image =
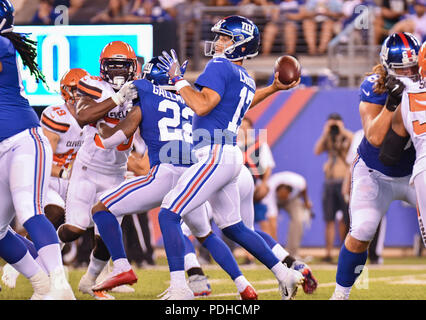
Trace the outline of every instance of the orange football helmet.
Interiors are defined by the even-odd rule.
[[[105,46],[102,51],[100,57],[100,75],[103,80],[109,82],[117,91],[126,82],[134,79],[137,72],[137,59],[133,48],[128,44],[122,41],[113,41]]]
[[[72,68],[74,69],[70,69],[67,73],[66,72],[60,81],[60,88],[61,94],[63,98],[66,102],[70,100],[74,100],[75,102],[75,97],[73,92],[77,89],[77,85],[80,79],[89,74],[86,70],[79,68]]]
[[[418,63],[420,76],[424,79],[426,79],[426,42],[424,42],[419,51],[418,58]]]

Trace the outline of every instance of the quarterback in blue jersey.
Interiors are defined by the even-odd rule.
[[[75,299],[73,292],[65,276],[58,238],[54,228],[44,214],[44,206],[53,157],[52,151],[49,142],[42,132],[37,115],[25,97],[17,63],[17,52],[36,79],[44,81],[44,77],[39,70],[35,61],[37,54],[34,42],[23,35],[13,32],[14,16],[14,9],[8,0],[0,0],[0,151],[0,159],[3,170],[0,178],[2,182],[1,192],[2,196],[0,215],[0,256],[17,270],[30,280],[35,291],[32,299]],[[9,225],[14,217],[24,226],[33,241],[41,260],[49,275],[42,271],[29,252],[22,241],[9,229]]]
[[[392,166],[386,166],[379,160],[380,148],[391,125],[393,113],[400,103],[404,86],[398,78],[409,77],[415,80],[418,75],[417,62],[420,45],[417,39],[409,33],[396,33],[387,37],[383,43],[380,55],[381,63],[373,69],[373,73],[365,79],[360,88],[360,103],[359,107],[364,133],[364,137],[358,148],[358,154],[352,166],[351,196],[349,206],[351,221],[350,231],[346,238],[339,255],[336,279],[336,288],[331,299],[336,300],[348,299],[352,287],[366,262],[368,246],[374,235],[382,218],[393,200],[403,200],[415,207],[416,201],[415,190],[409,183],[415,158],[415,151],[410,141],[405,147],[398,165]]]
[[[119,285],[133,283],[137,280],[126,257],[117,217],[143,211],[147,211],[160,205],[165,195],[173,188],[180,177],[193,163],[192,150],[192,119],[194,112],[188,108],[181,97],[173,92],[174,87],[170,85],[167,73],[158,68],[159,59],[155,56],[144,68],[143,79],[132,82],[138,91],[138,98],[133,109],[123,121],[114,128],[104,126],[100,127],[102,143],[108,148],[113,147],[132,136],[138,127],[147,147],[151,170],[146,176],[138,177],[128,180],[115,188],[104,193],[92,210],[94,220],[114,262],[114,268],[112,272],[104,281],[93,287],[93,291],[102,290],[108,290]],[[254,290],[242,274],[230,250],[222,240],[212,233],[206,207],[202,206],[187,216],[185,220],[193,235],[202,241],[208,235],[211,242],[216,244],[211,254],[234,281],[243,299],[247,298],[247,292]],[[166,292],[163,299],[191,299],[196,292],[192,283],[192,279],[188,272],[189,288],[178,296]],[[188,238],[185,238],[185,250],[195,251]],[[201,277],[193,277],[199,281]],[[196,219],[191,218],[196,215]]]
[[[240,210],[240,198],[237,181],[243,164],[242,155],[236,143],[237,131],[246,112],[252,104],[259,102],[259,94],[256,98],[256,85],[242,65],[244,59],[255,57],[258,53],[260,38],[257,26],[249,19],[239,16],[229,16],[216,23],[212,30],[216,35],[215,41],[206,43],[209,47],[206,51],[207,55],[214,55],[194,84],[199,91],[193,89],[181,74],[176,54],[173,49],[170,55],[163,51],[162,68],[167,71],[171,80],[188,106],[195,112],[193,123],[194,146],[198,162],[190,167],[179,180],[176,186],[166,196],[161,206],[159,219],[171,275],[170,291],[172,295],[182,289],[185,281],[183,269],[184,263],[183,255],[184,251],[183,235],[179,227],[179,220],[208,201],[212,205],[214,221],[225,235],[242,246],[271,270],[278,280],[283,300],[293,298],[299,284],[303,282],[303,277],[300,272],[289,269],[278,260],[266,243],[257,233],[245,226],[241,219]],[[203,244],[210,242],[208,236]],[[290,87],[297,85],[296,81]]]

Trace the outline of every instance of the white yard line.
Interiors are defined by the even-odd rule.
[[[426,280],[426,273],[422,273],[424,274],[408,275],[395,276],[381,277],[369,277],[368,280],[370,282],[389,282],[393,283],[395,282],[399,283],[414,284],[423,284]],[[274,288],[268,289],[256,289],[257,294],[263,293],[278,292],[277,282],[275,279],[271,280],[253,281],[251,282],[254,287],[257,285],[274,285]],[[213,294],[208,297],[222,297],[239,296],[238,293],[223,293],[221,294]],[[335,282],[330,282],[328,283],[319,283],[318,288],[334,287],[336,285]],[[211,282],[219,282],[222,280],[215,280]],[[426,268],[421,269],[415,269],[418,270],[422,270]],[[300,287],[299,290],[303,290]]]

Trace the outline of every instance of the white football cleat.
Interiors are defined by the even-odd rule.
[[[3,267],[3,273],[1,279],[4,284],[8,287],[11,288],[15,288],[17,279],[20,273],[14,268],[9,264],[5,264]]]
[[[31,296],[30,300],[42,300],[50,290],[50,280],[48,276],[44,271],[40,270],[40,271],[30,278],[29,279],[29,280],[33,287],[34,291],[33,295]]]
[[[192,291],[188,286],[183,286],[185,287],[171,287],[167,288],[164,292],[157,296],[162,298],[159,299],[161,300],[192,300],[194,299],[194,295]]]
[[[349,297],[343,292],[339,290],[335,290],[333,293],[332,298],[331,296],[330,300],[349,300]]]
[[[95,292],[90,288],[95,285],[95,281],[88,273],[84,274],[79,283],[78,290],[83,293],[85,294],[89,294],[97,300],[113,300],[116,298],[115,297],[109,294],[104,291],[99,291]]]
[[[188,277],[188,284],[189,288],[193,291],[195,297],[196,296],[208,296],[212,291],[211,287],[208,281],[208,278],[204,275],[200,275],[196,274]]]
[[[285,279],[284,280],[279,282],[279,288],[282,298],[282,300],[289,300],[294,299],[295,296],[297,292],[298,286],[302,284],[304,281],[304,276],[298,271],[289,268]]]
[[[63,267],[61,266],[49,274],[50,280],[50,289],[44,298],[44,300],[76,300],[72,289],[66,278],[65,272]]]

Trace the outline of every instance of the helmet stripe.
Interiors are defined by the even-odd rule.
[[[405,33],[400,32],[402,33],[398,33],[398,35],[401,39],[403,43],[407,50],[408,59],[409,58],[413,57],[412,56],[410,48],[410,46],[406,37],[404,34]]]

